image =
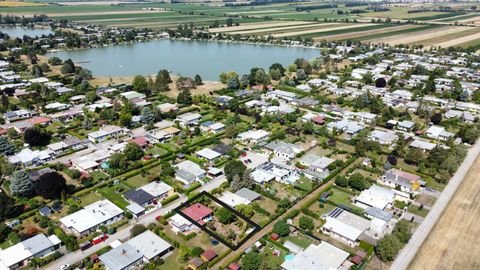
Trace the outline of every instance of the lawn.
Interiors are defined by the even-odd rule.
[[[296,188],[307,192],[312,190],[314,186],[314,185],[313,181],[306,177],[301,177],[295,184],[295,186]]]
[[[164,155],[168,153],[168,151],[164,149],[157,146],[153,146],[155,147],[149,148],[146,152],[146,153],[154,156],[160,156]]]
[[[89,193],[79,198],[80,200],[80,206],[84,207],[95,202],[100,200],[103,199],[102,195],[97,192],[92,191],[92,192]]]
[[[335,188],[333,188],[330,190],[331,194],[328,199],[330,201],[331,201],[337,205],[342,204],[352,208],[355,209],[361,210],[360,208],[354,205],[351,201],[351,199],[353,196],[347,193]]]
[[[164,264],[159,267],[159,269],[180,270],[183,269],[183,266],[179,263],[177,259],[178,257],[178,249],[174,249],[170,255],[164,260]]]
[[[138,174],[126,180],[124,184],[133,189],[136,188],[138,188],[149,183],[149,178],[147,177],[142,176],[141,174]]]
[[[89,175],[93,178],[94,182],[98,182],[102,180],[105,180],[109,178],[109,176],[104,173],[100,171],[91,171],[93,172],[89,172]]]
[[[284,261],[284,259],[287,254],[288,253],[284,251],[280,249],[279,249],[272,244],[268,243],[264,249],[263,249],[261,254],[262,260],[266,265],[270,266],[270,268],[265,268],[268,269],[277,269],[279,265],[281,265]],[[274,251],[278,251],[280,253],[277,255],[273,255]]]
[[[99,190],[100,194],[105,198],[109,200],[119,207],[123,209],[125,209],[129,204],[122,196],[122,195],[125,191],[129,190],[129,188],[123,185],[115,185],[117,186],[107,187],[103,188]],[[123,191],[116,191],[117,187],[118,188],[123,188]]]
[[[407,211],[411,213],[422,217],[426,217],[429,211],[426,209],[425,208],[421,209],[419,207],[412,204],[413,205],[410,205]]]
[[[286,241],[288,241],[287,240],[303,248],[307,248],[311,243],[312,245],[312,241],[307,237],[299,234],[300,235],[294,236],[288,236],[283,239]]]

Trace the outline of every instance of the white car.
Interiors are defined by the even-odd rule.
[[[66,264],[61,266],[57,269],[60,270],[65,270],[69,268],[71,266],[68,264]]]

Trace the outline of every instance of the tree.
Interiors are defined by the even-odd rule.
[[[344,176],[338,176],[335,180],[335,184],[341,187],[347,187],[349,182],[349,180]]]
[[[401,248],[401,244],[397,237],[393,235],[387,235],[380,240],[379,240],[375,249],[375,251],[380,260],[384,261],[385,262],[389,261],[393,261],[400,250]]]
[[[7,240],[7,236],[12,232],[11,228],[6,225],[7,224],[1,223],[0,224],[0,242],[3,242]]]
[[[135,224],[130,230],[130,238],[132,238],[138,235],[139,235],[147,230],[147,228],[142,224]]]
[[[256,252],[249,252],[243,256],[241,261],[243,270],[258,270],[261,263],[262,263],[262,259],[260,255]]]
[[[10,142],[6,136],[0,136],[0,154],[5,155],[10,155],[14,153],[15,151],[15,146]]]
[[[133,161],[138,160],[143,157],[144,154],[143,151],[139,145],[135,143],[131,142],[129,142],[126,146],[123,152],[125,156],[128,160]]]
[[[275,63],[270,66],[269,71],[272,72],[272,70],[278,70],[280,72],[280,76],[284,76],[285,75],[285,71],[286,71],[282,64],[278,63]]]
[[[232,191],[235,192],[243,188],[251,188],[254,184],[253,180],[250,175],[251,174],[251,170],[247,169],[244,173],[243,171],[243,175],[241,176],[238,174],[234,175],[234,176],[231,182],[230,181],[230,186]]]
[[[203,85],[203,81],[200,75],[198,74],[196,74],[194,78],[195,85],[200,86],[198,85]]]
[[[243,175],[243,174],[247,168],[243,163],[242,161],[236,160],[232,160],[226,164],[224,168],[224,172],[226,177],[229,182],[232,182],[234,176],[237,175],[241,178]]]
[[[195,83],[193,79],[189,77],[179,77],[176,81],[175,85],[178,90],[192,89],[195,88]]]
[[[138,75],[134,77],[132,84],[132,89],[135,91],[143,93],[148,87],[148,84],[146,78],[140,75]]]
[[[215,217],[217,217],[220,222],[224,224],[228,224],[234,221],[235,220],[235,216],[232,212],[227,209],[223,207],[219,208],[215,211]]]
[[[61,194],[66,191],[67,187],[65,178],[57,172],[49,172],[51,173],[46,173],[40,176],[36,182],[35,180],[34,187],[36,194],[41,196],[47,199],[56,199],[60,198]]]
[[[375,86],[379,88],[383,88],[386,87],[387,83],[385,79],[383,78],[377,78],[375,81]]]
[[[141,117],[141,121],[146,124],[150,124],[155,122],[156,121],[156,117],[154,112],[151,108],[147,107],[144,107],[142,110]]]
[[[369,187],[369,184],[367,180],[359,173],[355,173],[349,177],[349,184],[353,189],[361,191]]]
[[[245,216],[250,218],[251,217],[253,216],[254,212],[253,206],[251,205],[240,204],[235,207],[237,211],[238,211]]]
[[[297,69],[296,74],[297,79],[302,80],[306,79],[307,78],[307,74],[306,74],[304,69]]]
[[[230,16],[229,18],[227,18],[226,22],[226,26],[229,27],[231,27],[233,24],[233,20]]]
[[[408,163],[417,165],[424,160],[424,155],[423,151],[417,148],[413,148],[409,149],[405,156],[405,161]]]
[[[285,237],[283,236],[288,236],[290,233],[290,227],[285,221],[281,220],[274,224],[273,229],[272,231],[280,236]]]
[[[67,59],[66,61],[65,59],[63,66],[62,64],[61,73],[64,74],[70,74],[75,72],[75,66],[72,60],[71,59]]]
[[[24,142],[30,145],[31,146],[45,146],[49,144],[50,142],[51,136],[46,132],[36,127],[31,127],[33,128],[28,128],[24,133]]]
[[[430,119],[433,124],[438,125],[442,120],[442,114],[438,113],[434,113],[436,114],[432,115]]]
[[[190,255],[193,257],[198,257],[205,251],[200,247],[195,247],[191,250]]]
[[[27,197],[33,195],[34,191],[34,189],[33,185],[31,181],[29,172],[28,172],[24,170],[20,171],[15,171],[10,179],[10,190],[12,195],[25,196]]]
[[[120,125],[124,127],[129,127],[131,124],[132,115],[128,113],[122,113],[120,116],[119,121]]]
[[[161,69],[157,74],[154,85],[156,90],[159,91],[168,91],[170,90],[169,85],[172,81],[170,77],[170,75],[168,71],[164,69]]]
[[[0,192],[0,221],[4,221],[4,220],[18,216],[23,210],[24,206],[15,204],[15,200],[7,195],[5,192]]]
[[[110,168],[115,169],[123,168],[127,165],[126,160],[124,155],[120,153],[115,153],[111,155],[109,159],[108,164]]]
[[[189,89],[184,89],[183,91],[178,94],[177,99],[177,103],[184,105],[191,105],[193,101],[192,96]]]
[[[236,77],[232,77],[227,80],[227,88],[230,89],[238,89],[240,86],[240,82],[238,78]]]
[[[408,243],[412,235],[409,222],[406,220],[402,219],[396,224],[392,232],[392,235],[396,236],[399,241],[404,244]]]
[[[397,158],[393,155],[389,155],[387,158],[387,160],[391,165],[396,166],[398,161],[397,162]]]
[[[85,101],[90,104],[92,104],[97,98],[97,96],[96,91],[89,91],[85,93]]]
[[[299,220],[299,224],[300,228],[305,230],[310,231],[314,229],[314,223],[312,219],[308,217],[304,216],[301,216]]]
[[[291,202],[286,198],[284,198],[279,201],[277,207],[283,209],[287,209],[291,207]]]

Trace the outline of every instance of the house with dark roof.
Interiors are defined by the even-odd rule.
[[[396,169],[391,169],[386,171],[384,175],[378,180],[381,183],[392,188],[398,188],[402,191],[410,193],[415,193],[421,186],[425,185],[425,183],[420,176],[411,173]]]
[[[139,190],[131,190],[124,193],[123,195],[127,201],[132,202],[130,203],[135,203],[141,206],[145,206],[151,203],[155,198],[149,193],[141,189],[137,189]]]

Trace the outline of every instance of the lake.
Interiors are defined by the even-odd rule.
[[[0,27],[0,32],[2,32],[7,34],[11,37],[15,37],[21,38],[25,35],[32,37],[46,35],[54,33],[50,29],[34,28],[13,27]]]
[[[211,41],[156,40],[142,43],[129,44],[100,48],[56,52],[48,54],[48,57],[56,56],[64,60],[69,58],[76,62],[85,62],[80,64],[92,71],[94,75],[112,77],[155,74],[161,69],[166,69],[178,75],[188,76],[201,75],[204,80],[218,80],[220,72],[235,71],[240,74],[247,74],[252,67],[262,67],[266,69],[272,64],[278,62],[285,66],[289,65],[297,58],[313,59],[320,55],[320,50],[311,48],[289,47],[249,44],[216,42]]]

